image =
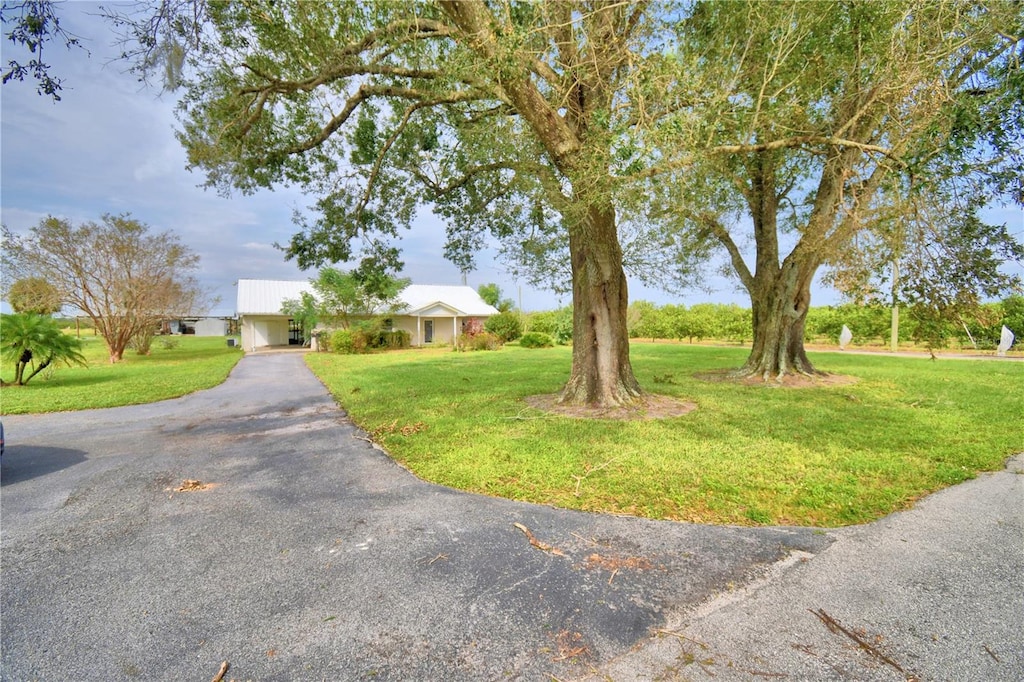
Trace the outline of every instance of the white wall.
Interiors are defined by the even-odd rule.
[[[226,336],[228,324],[226,320],[215,318],[204,318],[199,320],[195,324],[195,332],[196,336]]]
[[[255,348],[270,346],[279,346],[288,345],[288,318],[262,316],[264,317],[243,316],[241,320],[241,326],[242,348],[246,351],[251,351]]]

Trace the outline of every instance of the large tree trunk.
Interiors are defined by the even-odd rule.
[[[820,374],[808,359],[804,346],[805,323],[810,304],[810,286],[815,269],[806,265],[802,268],[786,262],[778,271],[777,276],[767,281],[757,281],[751,293],[753,332],[753,344],[750,356],[738,373],[744,376],[755,376],[766,380],[779,380],[787,374],[800,374],[811,375]]]
[[[573,361],[570,377],[561,394],[560,403],[604,407],[620,406],[636,402],[642,393],[629,361],[629,341],[626,318],[628,306],[627,284],[622,264],[622,252],[617,236],[614,210],[610,205],[590,207],[580,225],[570,229],[570,248],[573,279]]]
[[[737,373],[741,376],[754,376],[767,380],[780,380],[787,374],[818,374],[807,357],[804,347],[805,323],[810,304],[810,288],[818,263],[801,242],[780,264],[778,229],[779,194],[776,187],[776,157],[771,154],[755,154],[748,159],[746,170],[750,180],[744,192],[752,217],[756,250],[756,265],[753,273],[748,269],[737,246],[722,227],[718,229],[719,237],[730,253],[735,268],[750,295],[752,312],[753,344],[750,356]]]

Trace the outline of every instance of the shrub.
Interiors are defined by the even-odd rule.
[[[352,331],[345,329],[338,329],[331,333],[329,339],[329,347],[332,352],[343,354],[350,354],[354,352],[353,348]]]
[[[521,347],[528,348],[536,348],[553,347],[554,341],[549,334],[538,332],[527,332],[520,337],[519,342]]]
[[[484,332],[484,325],[478,318],[472,317],[464,320],[462,327],[462,332],[466,335],[471,336],[475,336],[483,332]]]
[[[518,314],[511,312],[503,312],[501,314],[488,318],[484,325],[484,330],[493,334],[500,338],[502,342],[508,342],[519,338],[522,333],[522,325]]]
[[[372,341],[371,347],[376,348],[396,349],[409,348],[411,345],[411,334],[404,330],[382,331],[378,332]]]
[[[330,337],[329,346],[333,352],[344,354],[358,354],[366,352],[368,345],[368,339],[366,334],[362,330],[354,329],[340,329],[334,331]]]
[[[558,344],[567,344],[572,341],[573,327],[573,313],[571,307],[565,307],[554,311],[535,312],[530,314],[526,326],[527,331],[540,332],[551,336]]]
[[[456,345],[456,350],[463,351],[494,350],[500,349],[503,345],[501,340],[497,335],[484,331],[476,334],[472,334],[464,333],[459,336]]]

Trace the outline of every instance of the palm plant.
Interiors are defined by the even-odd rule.
[[[63,333],[55,320],[47,316],[31,313],[0,315],[0,354],[5,362],[13,362],[15,366],[14,385],[25,385],[36,375],[47,367],[59,362],[87,365],[86,359],[81,353],[81,340]]]

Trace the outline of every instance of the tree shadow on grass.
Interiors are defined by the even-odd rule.
[[[0,465],[0,485],[6,486],[59,471],[85,461],[87,457],[84,451],[68,448],[46,447],[27,445],[9,445],[5,449]]]

